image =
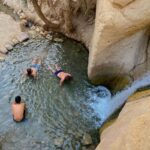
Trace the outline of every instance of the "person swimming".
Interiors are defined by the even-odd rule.
[[[32,64],[30,68],[27,68],[25,74],[30,77],[36,77],[41,66],[41,59],[39,58],[35,58],[32,62]]]
[[[60,83],[59,83],[61,87],[63,85],[64,81],[68,80],[72,78],[72,75],[64,71],[57,65],[55,65],[56,70],[52,69],[49,65],[48,67],[49,71],[50,69],[54,75],[60,79]]]
[[[12,112],[13,118],[14,121],[19,122],[23,120],[24,120],[25,116],[25,103],[23,102],[22,101],[20,96],[16,96],[15,99],[11,105]]]

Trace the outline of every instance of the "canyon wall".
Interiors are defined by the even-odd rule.
[[[150,142],[149,144],[150,137],[150,133],[149,129],[150,123],[150,116],[149,118],[150,112],[150,100],[149,102],[150,96],[150,91],[148,90],[149,91],[141,92],[139,93],[134,95],[133,97],[129,98],[129,100],[125,105],[116,121],[110,126],[102,131],[100,142],[101,143],[97,146],[96,150],[145,150],[149,150],[150,148]]]
[[[150,4],[148,0],[127,0],[129,1],[123,0],[97,0],[97,5],[94,31],[90,49],[89,50],[89,56],[88,75],[90,79],[93,83],[107,85],[112,85],[113,88],[120,81],[126,84],[130,83],[134,79],[134,75],[133,70],[137,70],[136,67],[142,63],[146,62],[147,48],[149,37],[148,29],[150,22]],[[122,88],[121,86],[126,86],[122,84],[117,88]]]

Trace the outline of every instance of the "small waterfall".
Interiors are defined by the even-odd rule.
[[[131,86],[126,88],[120,92],[119,92],[112,97],[109,96],[109,95],[106,97],[102,98],[97,95],[97,97],[93,96],[96,98],[94,98],[95,102],[91,105],[95,111],[102,120],[102,122],[103,122],[111,116],[117,109],[121,107],[121,105],[123,105],[130,95],[131,95],[137,90],[142,87],[150,85],[150,74],[146,73],[148,74],[145,75],[141,78],[135,81],[131,84]],[[100,86],[99,88],[101,88]],[[107,90],[106,92],[108,92]]]

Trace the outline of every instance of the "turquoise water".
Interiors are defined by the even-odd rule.
[[[83,149],[82,139],[84,134],[88,132],[91,136],[95,146],[98,142],[98,133],[97,129],[101,124],[105,118],[102,110],[98,114],[93,106],[97,105],[97,101],[93,97],[99,97],[101,101],[105,101],[106,97],[110,96],[109,91],[103,87],[95,87],[88,82],[87,75],[87,69],[88,53],[86,49],[80,44],[68,39],[61,43],[52,43],[44,39],[35,39],[16,46],[12,52],[11,51],[5,61],[0,63],[0,114],[0,136],[1,134],[0,142],[3,149],[19,150],[21,148],[26,150],[35,149],[49,149],[47,150],[63,149],[67,150],[74,149]],[[21,95],[27,106],[27,115],[25,120],[21,123],[15,123],[12,118],[10,107],[11,103],[16,95]],[[62,87],[59,86],[59,81],[47,68],[48,64],[52,65],[57,64],[65,70],[73,75],[73,80],[67,83]],[[42,66],[40,70],[38,79],[31,79],[23,77],[23,71],[30,66],[33,58],[40,56],[42,59]]]

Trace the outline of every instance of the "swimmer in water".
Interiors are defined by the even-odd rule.
[[[60,79],[60,86],[62,86],[64,82],[64,81],[68,80],[72,78],[72,75],[64,71],[57,65],[55,65],[56,70],[55,68],[55,70],[53,69],[49,66],[48,67],[49,71],[50,69],[54,75]]]
[[[32,64],[30,68],[27,68],[25,74],[30,77],[37,77],[38,72],[41,66],[41,59],[39,58],[35,58],[32,62]]]

